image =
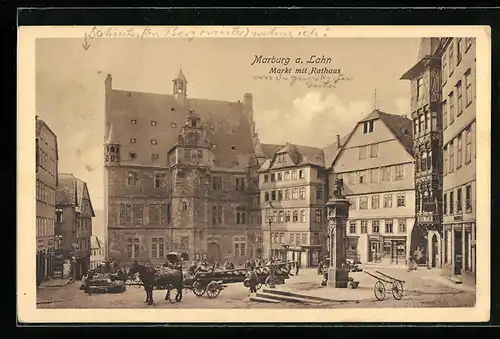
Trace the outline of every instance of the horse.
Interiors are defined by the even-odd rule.
[[[181,269],[167,267],[153,268],[142,265],[135,262],[128,272],[128,276],[133,276],[137,273],[139,273],[139,277],[143,284],[146,292],[146,299],[145,303],[149,305],[153,305],[153,290],[154,286],[163,286],[167,288],[167,292],[164,300],[170,300],[170,294],[171,286],[178,290],[174,300],[179,303],[182,299],[183,281],[183,274]]]

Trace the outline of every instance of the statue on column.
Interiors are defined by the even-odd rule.
[[[333,194],[336,198],[341,198],[341,199],[345,198],[342,193],[343,187],[343,179],[341,178],[337,178],[335,181],[335,186]]]

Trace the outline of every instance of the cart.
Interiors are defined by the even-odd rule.
[[[403,285],[405,281],[392,277],[383,273],[379,271],[375,271],[375,274],[364,271],[368,275],[376,279],[377,281],[374,286],[374,293],[377,300],[381,301],[386,298],[386,291],[391,291],[393,296],[395,300],[401,300],[403,295]]]
[[[226,270],[213,270],[206,272],[198,272],[192,277],[185,278],[185,288],[191,289],[196,296],[200,297],[206,294],[208,298],[216,298],[227,285],[231,283],[239,283],[243,282],[246,287],[249,287],[248,282],[246,280],[249,267]],[[291,268],[290,263],[283,263],[279,264],[273,264],[274,268],[274,284],[284,284],[286,279],[288,279],[290,270]],[[265,266],[260,266],[255,268],[257,274],[258,280],[256,287],[257,291],[264,285],[270,285],[269,265]]]

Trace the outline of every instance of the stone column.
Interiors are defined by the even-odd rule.
[[[348,284],[348,271],[345,266],[346,260],[346,226],[350,204],[348,200],[342,197],[333,197],[326,203],[328,210],[328,229],[330,237],[330,265],[328,271],[328,281],[327,286],[335,288],[347,288]]]

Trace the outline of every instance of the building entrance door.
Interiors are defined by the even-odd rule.
[[[371,262],[380,262],[381,260],[381,243],[378,241],[370,241],[370,245],[369,247],[370,249],[368,261]]]
[[[457,275],[461,275],[462,269],[462,262],[463,264],[462,256],[462,234],[461,230],[455,230],[454,235],[454,274]]]

